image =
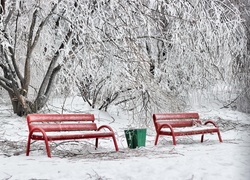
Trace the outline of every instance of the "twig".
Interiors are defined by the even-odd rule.
[[[244,94],[248,92],[250,88],[246,89],[246,90],[241,92],[238,96],[226,105],[225,105],[219,109],[225,108],[228,108],[229,106],[235,102],[236,102],[237,99]]]

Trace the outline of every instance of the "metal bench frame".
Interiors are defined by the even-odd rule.
[[[162,114],[153,114],[153,119],[155,127],[156,132],[155,145],[157,145],[158,141],[160,135],[171,136],[173,141],[173,145],[176,145],[176,136],[182,136],[191,135],[202,134],[201,139],[201,143],[203,142],[204,138],[204,134],[211,133],[217,133],[218,135],[219,141],[222,142],[222,137],[221,139],[220,131],[216,123],[211,120],[207,120],[203,125],[201,121],[199,118],[199,114],[197,113],[166,113]]]
[[[45,144],[48,157],[51,157],[51,154],[49,145],[49,141],[80,139],[94,138],[96,139],[95,143],[95,147],[98,148],[98,138],[112,138],[114,143],[115,149],[117,152],[119,149],[116,140],[114,132],[111,127],[107,125],[103,125],[98,128],[95,122],[94,123],[95,118],[93,114],[30,114],[26,117],[27,121],[29,132],[26,152],[26,156],[29,156],[31,140],[36,140],[34,141],[43,140]],[[65,134],[60,134],[63,132]],[[53,133],[52,135],[49,133]]]

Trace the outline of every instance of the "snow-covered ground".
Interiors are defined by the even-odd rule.
[[[198,108],[191,110],[198,112],[202,119],[212,119],[220,126],[223,143],[220,143],[216,134],[210,135],[205,135],[205,142],[200,144],[200,135],[183,137],[177,137],[177,145],[173,147],[171,137],[160,137],[158,145],[154,147],[155,132],[153,126],[147,128],[146,147],[142,147],[135,149],[128,149],[124,130],[134,125],[130,123],[125,115],[119,114],[114,109],[110,114],[91,109],[84,105],[80,99],[74,99],[67,102],[64,108],[64,113],[94,113],[97,121],[98,125],[107,124],[114,129],[120,150],[119,152],[114,152],[114,147],[113,142],[109,139],[101,139],[98,150],[94,150],[94,140],[83,140],[75,141],[50,143],[52,154],[52,158],[48,158],[46,154],[45,147],[43,142],[36,142],[31,144],[31,149],[30,156],[25,155],[26,146],[28,131],[25,117],[19,117],[13,114],[9,106],[5,104],[0,104],[0,179],[62,179],[102,179],[127,180],[132,179],[141,180],[163,179],[186,180],[212,180],[217,179],[224,180],[246,180],[250,179],[250,115],[227,109],[221,109],[217,107],[209,108]],[[62,107],[63,102],[59,100],[54,100],[53,105],[49,107],[52,113],[62,111]]]

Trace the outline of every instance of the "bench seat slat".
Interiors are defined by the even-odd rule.
[[[27,116],[27,121],[28,123],[37,122],[50,122],[65,121],[90,121],[94,122],[95,119],[93,114],[83,114],[85,115],[79,114],[34,114]]]
[[[89,133],[70,134],[54,135],[49,135],[47,134],[48,141],[65,140],[81,139],[92,138],[100,138],[111,137],[113,134],[113,132],[96,132],[96,131],[92,133],[91,132]],[[44,140],[44,137],[42,135],[34,134],[31,136],[33,140]]]
[[[158,120],[160,121],[157,121],[157,125],[158,127],[163,124],[167,124],[166,123],[171,125],[173,127],[187,127],[191,126],[190,127],[195,125],[197,124],[201,124],[201,121],[199,120],[164,120],[166,121],[162,120]]]
[[[194,127],[177,128],[173,128],[175,136],[192,135],[198,134],[213,133],[218,131],[218,128],[216,127],[201,126],[199,127],[194,126]],[[172,134],[170,129],[168,128],[162,128],[162,131],[161,129],[160,134],[165,135],[169,135],[171,136]]]

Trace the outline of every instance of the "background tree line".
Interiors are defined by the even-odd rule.
[[[249,105],[249,47],[249,1],[217,0],[200,1],[196,0],[166,0],[139,0],[135,1],[109,0],[92,1],[78,0],[71,1],[63,0],[52,0],[48,1],[34,0],[29,1],[19,0],[2,0],[1,4],[0,65],[0,85],[8,94],[15,113],[21,116],[26,114],[40,111],[46,104],[52,94],[73,96],[79,94],[91,107],[106,111],[110,105],[118,105],[129,112],[135,117],[139,117],[143,123],[147,123],[148,118],[153,112],[170,111],[182,111],[192,104],[194,93],[211,98],[217,97],[223,107],[236,107],[239,111],[250,112]]]

